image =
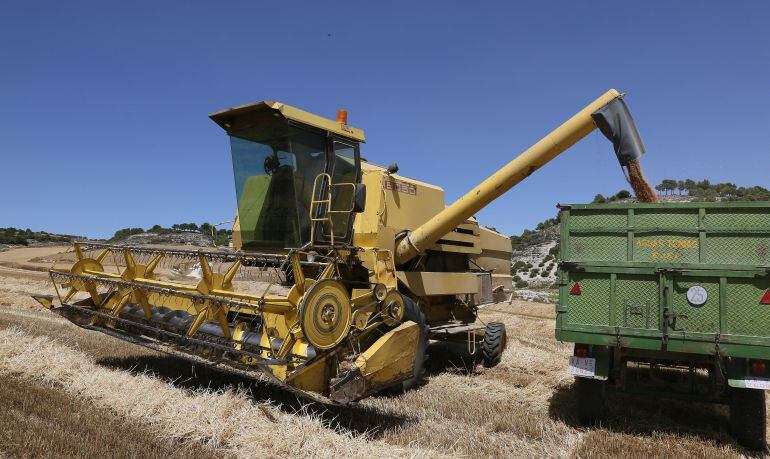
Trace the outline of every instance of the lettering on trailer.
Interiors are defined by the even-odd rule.
[[[386,190],[394,190],[400,193],[411,195],[417,195],[417,190],[416,185],[404,181],[396,180],[391,178],[387,179],[383,182],[383,188]]]
[[[699,250],[699,241],[696,239],[635,239],[636,247],[643,249],[650,249],[649,258],[653,259],[670,260],[674,260],[682,258],[685,250]]]

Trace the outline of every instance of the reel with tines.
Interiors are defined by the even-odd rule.
[[[328,279],[315,282],[305,294],[299,306],[299,318],[302,331],[307,341],[317,349],[323,350],[333,348],[343,341],[348,334],[351,324],[352,310],[348,291],[342,283],[336,280]]]

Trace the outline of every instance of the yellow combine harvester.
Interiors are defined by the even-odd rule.
[[[506,330],[501,323],[477,324],[477,307],[490,301],[493,286],[510,286],[511,247],[508,237],[478,225],[472,215],[597,127],[613,139],[622,165],[644,152],[620,93],[610,90],[449,207],[445,205],[442,188],[398,175],[396,166],[384,168],[361,159],[358,145],[365,140],[363,131],[348,125],[344,111],[335,122],[277,102],[261,102],[214,113],[211,117],[230,137],[238,206],[232,249],[206,251],[122,246],[83,242],[75,244],[70,266],[49,271],[59,298],[37,296],[37,300],[80,326],[205,364],[252,376],[259,372],[306,395],[339,403],[354,401],[393,386],[409,388],[419,380],[429,339],[459,341],[481,355],[486,366],[496,366],[506,345]]]

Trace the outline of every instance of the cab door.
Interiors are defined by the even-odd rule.
[[[326,173],[331,177],[331,190],[327,179],[323,178],[316,191],[316,199],[322,200],[331,195],[331,206],[323,205],[316,206],[316,226],[314,243],[322,245],[331,244],[333,235],[334,245],[350,245],[353,236],[354,202],[356,190],[356,185],[360,183],[361,177],[360,155],[358,143],[331,136],[329,140],[327,169]]]

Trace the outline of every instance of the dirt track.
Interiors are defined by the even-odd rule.
[[[55,456],[184,457],[284,455],[329,457],[363,455],[394,456],[592,457],[617,456],[737,457],[745,453],[729,439],[724,410],[708,406],[612,395],[612,408],[607,426],[598,430],[579,427],[574,416],[575,392],[564,366],[571,347],[553,340],[553,305],[518,302],[487,307],[480,316],[485,321],[503,321],[508,328],[509,347],[500,366],[488,370],[473,364],[461,347],[432,344],[426,384],[401,396],[372,397],[353,407],[331,408],[306,403],[279,388],[217,373],[79,328],[37,307],[28,294],[50,292],[41,263],[28,260],[49,256],[57,248],[20,249],[0,253],[0,456]]]

